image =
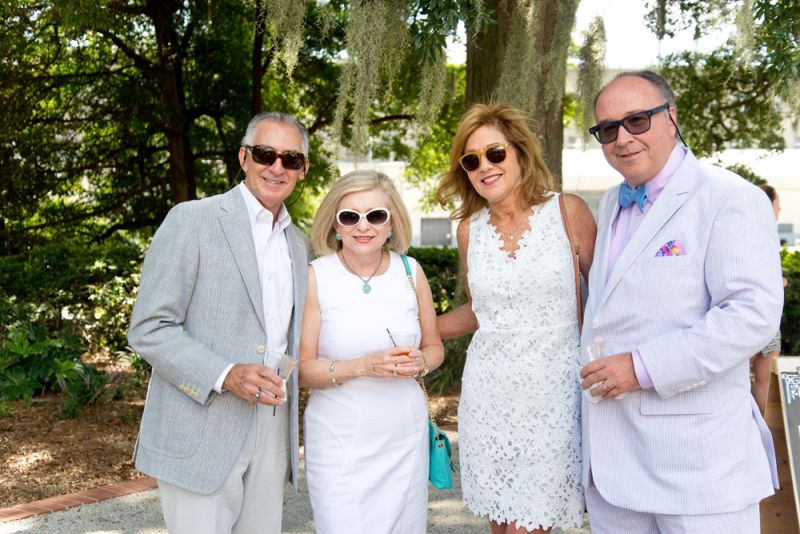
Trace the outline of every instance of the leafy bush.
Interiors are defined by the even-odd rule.
[[[781,325],[782,345],[782,354],[789,355],[800,355],[800,251],[790,252],[785,248],[781,251],[784,276],[789,284],[784,288],[785,298]]]
[[[432,291],[436,313],[440,314],[450,311],[466,301],[463,285],[463,276],[460,271],[458,248],[446,247],[412,247],[408,254],[418,260],[425,273]],[[445,359],[441,366],[425,378],[429,392],[436,393],[454,392],[460,389],[461,377],[466,358],[466,351],[472,336],[465,336],[444,341]]]
[[[112,354],[125,349],[128,320],[138,286],[141,260],[144,246],[136,241],[119,239],[110,239],[104,243],[88,245],[67,240],[45,244],[16,255],[0,257],[0,315],[8,318],[6,324],[11,327],[27,324],[37,324],[52,333],[67,329],[82,338],[92,352],[104,352]]]

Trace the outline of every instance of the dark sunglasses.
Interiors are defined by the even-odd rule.
[[[382,226],[388,223],[391,217],[391,212],[386,208],[380,207],[374,208],[365,213],[361,213],[351,209],[343,209],[338,211],[336,215],[336,219],[339,225],[343,227],[353,227],[359,224],[363,217],[371,226]]]
[[[666,110],[670,107],[668,102],[655,108],[649,110],[633,113],[624,117],[620,120],[614,121],[603,122],[590,128],[589,131],[601,144],[607,144],[613,142],[617,139],[618,135],[619,126],[621,126],[629,133],[633,135],[643,134],[649,130],[651,126],[651,117],[655,114]]]
[[[305,157],[303,153],[294,151],[288,151],[280,153],[270,147],[263,145],[244,145],[244,147],[251,152],[253,161],[259,164],[271,166],[278,159],[280,159],[284,168],[291,170],[300,170],[304,165],[305,161]]]
[[[507,156],[507,151],[512,145],[508,143],[504,144],[499,143],[490,145],[483,149],[473,152],[468,152],[462,155],[458,161],[462,168],[467,172],[471,172],[477,169],[480,165],[480,158],[484,155],[489,162],[493,164],[498,164],[504,161]]]

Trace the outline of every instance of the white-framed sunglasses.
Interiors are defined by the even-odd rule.
[[[339,225],[343,227],[353,227],[357,225],[364,219],[369,224],[373,226],[382,226],[387,224],[391,218],[391,213],[389,209],[384,207],[378,207],[372,209],[365,213],[361,213],[351,209],[342,209],[337,212],[336,216],[336,220]]]

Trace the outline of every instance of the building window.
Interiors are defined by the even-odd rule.
[[[451,220],[447,218],[421,218],[421,231],[420,242],[421,246],[450,246],[452,242]]]

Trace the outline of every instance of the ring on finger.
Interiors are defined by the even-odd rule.
[[[392,372],[393,376],[397,376],[397,364],[394,364]]]
[[[255,400],[258,401],[259,401],[260,397],[262,393],[262,391],[259,387],[257,391],[255,394]]]
[[[605,394],[609,392],[611,388],[609,388],[609,387],[605,381],[603,381],[602,384],[604,391],[603,393]]]

